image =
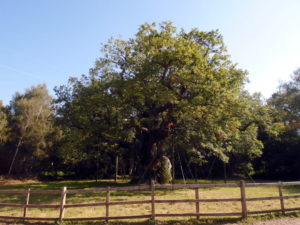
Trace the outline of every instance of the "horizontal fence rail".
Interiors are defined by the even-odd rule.
[[[25,194],[25,203],[0,203],[0,207],[24,208],[23,216],[3,216],[0,214],[1,219],[41,220],[58,220],[73,221],[96,220],[133,219],[148,218],[154,219],[158,217],[185,217],[197,217],[195,218],[214,216],[212,217],[223,216],[236,216],[247,217],[248,215],[280,212],[282,213],[300,210],[300,207],[292,208],[285,208],[284,199],[296,199],[300,198],[300,195],[292,195],[284,196],[282,190],[282,186],[300,186],[300,181],[294,182],[251,183],[246,183],[242,180],[238,183],[233,183],[223,184],[219,183],[211,184],[174,184],[162,185],[151,183],[151,185],[145,185],[122,187],[114,187],[87,189],[76,189],[68,190],[66,186],[59,190],[0,190],[0,194]],[[236,187],[240,188],[240,198],[225,198],[201,199],[199,192],[199,188],[214,188],[217,187]],[[219,213],[202,213],[200,209],[200,202],[241,202],[241,212]],[[131,205],[134,204],[146,204],[150,205],[150,209],[149,214],[143,215],[134,215],[110,216],[110,206],[115,205]],[[105,216],[99,217],[64,218],[65,209],[79,207],[92,207],[95,206],[105,206]],[[156,198],[155,189],[195,189],[195,199],[180,199],[160,200]],[[113,191],[136,191],[138,190],[145,191],[150,191],[149,200],[123,201],[110,201],[110,193]],[[171,204],[180,203],[195,203],[195,211],[190,213],[165,213],[167,214],[156,213],[155,205],[161,203],[167,203]],[[106,192],[105,201],[101,202],[92,203],[66,204],[67,194],[99,193],[102,192]],[[274,186],[278,187],[278,196],[269,197],[247,198],[246,195],[246,191],[247,187],[258,187],[260,186]],[[264,200],[280,200],[280,209],[265,210],[257,211],[251,211],[247,210],[247,201],[261,201]],[[51,194],[60,195],[60,204],[30,204],[30,198],[31,194]],[[27,214],[29,208],[37,208],[39,209],[50,208],[58,210],[58,217],[28,217]]]

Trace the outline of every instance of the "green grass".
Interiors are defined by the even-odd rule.
[[[83,189],[105,187],[128,186],[128,180],[121,180],[117,183],[111,180],[101,180],[101,182],[97,182],[90,180],[74,181],[42,182],[29,184],[9,185],[2,185],[0,189],[22,189],[55,190],[60,189],[65,186],[69,189]],[[203,218],[199,221],[192,218],[178,217],[174,218],[158,218],[160,221],[139,220],[137,219],[119,222],[117,221],[110,222],[110,224],[145,224],[161,224],[165,225],[172,224],[216,224],[241,222],[240,217],[230,218]],[[208,199],[213,198],[240,198],[240,188],[225,187],[227,188],[200,188],[200,198]],[[213,202],[211,203],[200,203],[200,211],[203,213],[229,212],[241,212],[241,202]],[[141,205],[110,206],[110,216],[127,215],[133,215],[150,214],[151,208],[150,204],[145,204]],[[65,213],[65,217],[90,217],[105,216],[105,206],[87,207],[66,209]],[[119,201],[150,200],[150,191],[119,191],[117,192],[111,192],[111,201]],[[156,204],[156,213],[184,213],[195,212],[195,203],[183,203],[169,204]],[[195,194],[194,190],[188,189],[164,190],[156,190],[156,199],[195,199]],[[88,203],[105,201],[105,192],[101,193],[67,194],[67,204],[76,203]],[[278,187],[251,187],[246,189],[246,193],[247,197],[259,197],[278,196]],[[279,200],[267,200],[265,201],[259,201],[247,202],[247,206],[249,211],[259,210],[280,209],[280,204]],[[60,200],[60,195],[40,194],[31,194],[30,199],[30,203],[35,204],[59,204]],[[36,217],[58,217],[59,209],[39,209],[29,208],[27,216]],[[0,194],[0,202],[5,203],[24,203],[25,199],[25,194]],[[13,216],[23,216],[23,208],[7,208],[0,208],[0,215]],[[294,195],[300,193],[300,186],[290,186],[282,188],[284,195]],[[289,199],[285,201],[285,208],[300,207],[300,199]],[[246,222],[258,219],[271,218],[280,214],[269,214],[256,217],[254,216],[249,217]],[[71,223],[64,222],[64,224],[91,224],[96,225],[105,223],[100,221],[91,222]],[[202,180],[197,181],[201,183],[221,183],[224,181],[218,180],[212,181]],[[29,222],[26,224],[56,224],[52,222],[42,223]],[[299,214],[293,213],[289,215],[297,216]],[[194,181],[189,180],[188,183],[194,183]],[[178,184],[183,181],[177,181]],[[238,181],[229,181],[233,183]]]

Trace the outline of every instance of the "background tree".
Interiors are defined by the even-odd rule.
[[[233,122],[238,123],[238,130],[233,137],[228,140],[232,145],[232,150],[229,157],[230,158],[229,162],[234,176],[244,177],[251,178],[251,174],[254,174],[254,171],[252,162],[257,158],[261,156],[264,145],[259,135],[261,132],[272,135],[277,135],[273,128],[272,120],[271,116],[271,112],[267,105],[262,101],[262,97],[257,93],[251,95],[247,92],[243,92],[240,96],[238,102],[237,107],[233,110],[235,121]]]
[[[264,151],[261,160],[255,164],[257,164],[256,169],[264,178],[266,177],[280,179],[299,179],[299,165],[300,155],[299,151],[300,143],[300,68],[293,73],[291,81],[283,83],[279,86],[278,91],[274,93],[268,102],[272,115],[274,129],[279,134],[276,136],[262,134],[262,139],[265,145]]]
[[[130,132],[121,131],[123,122],[121,118],[123,118],[121,110],[119,110],[115,100],[115,107],[112,102],[114,101],[106,92],[107,88],[102,83],[94,79],[91,80],[87,77],[83,76],[81,80],[71,78],[68,86],[56,88],[57,95],[59,96],[57,100],[58,104],[57,113],[58,113],[57,122],[60,126],[63,132],[62,146],[59,149],[59,155],[70,169],[75,170],[80,170],[80,176],[87,177],[93,176],[97,178],[100,173],[100,177],[106,176],[113,173],[111,165],[116,165],[113,162],[121,147],[120,143],[130,137]],[[80,168],[85,167],[84,171]]]
[[[0,174],[2,174],[4,170],[5,172],[3,173],[7,173],[7,155],[6,146],[8,142],[9,136],[8,114],[9,113],[6,106],[5,108],[2,104],[2,101],[0,101]]]
[[[2,102],[0,99],[0,145],[4,143],[5,142],[6,142],[8,134],[8,128],[7,113],[5,109],[2,104]]]
[[[300,68],[294,72],[291,78],[292,78],[291,81],[283,83],[279,86],[279,90],[273,94],[271,98],[268,100],[269,106],[277,110],[277,114],[282,116],[278,118],[279,120],[284,119],[286,123],[288,123],[293,127],[296,129],[300,129],[299,121],[300,123]]]
[[[9,108],[11,113],[10,120],[11,136],[10,138],[12,143],[14,143],[15,147],[8,173],[11,174],[20,149],[22,149],[22,153],[19,158],[18,163],[18,169],[29,174],[39,161],[47,155],[46,150],[47,147],[46,138],[52,127],[51,117],[53,112],[52,109],[52,100],[45,85],[38,85],[38,86],[27,89],[24,94],[16,93],[16,94],[10,104]]]

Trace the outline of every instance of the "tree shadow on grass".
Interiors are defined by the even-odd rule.
[[[61,182],[47,182],[39,183],[11,185],[6,185],[0,186],[0,189],[11,190],[26,190],[29,188],[32,190],[59,190],[65,186],[69,189],[78,189],[97,188],[101,188],[109,186],[125,186],[129,184],[123,183],[114,183],[110,181],[103,181],[99,182],[91,181],[63,181]],[[60,202],[60,194],[31,194],[30,199],[30,203],[43,203],[45,204],[53,202]],[[19,203],[23,203],[25,200],[26,194],[0,194],[1,202]],[[80,197],[87,198],[92,197],[95,193],[86,193],[80,195]],[[76,195],[68,195],[69,198]]]
[[[1,184],[0,189],[27,189],[29,188],[37,190],[56,190],[66,186],[69,189],[77,189],[96,188],[101,188],[110,186],[115,187],[119,187],[128,186],[132,185],[128,182],[116,183],[111,180],[102,180],[98,182],[90,180],[70,181],[66,180],[68,181],[54,181],[35,183],[31,183],[12,185],[2,185]]]
[[[285,186],[283,187],[283,191],[284,193],[293,194],[300,194],[300,186]]]
[[[109,180],[105,180],[100,182],[91,181],[87,180],[88,181],[67,181],[51,182],[39,183],[11,185],[4,185],[0,187],[0,189],[15,190],[27,190],[29,187],[32,190],[60,190],[61,188],[66,186],[69,190],[76,189],[102,188],[111,187],[121,187],[132,186],[132,184],[123,182],[124,183],[116,183]],[[106,194],[105,190],[97,193],[89,192],[85,193],[69,194],[67,196],[67,202],[72,203],[82,203],[84,199],[84,203],[93,202],[103,202]],[[30,204],[59,204],[60,200],[60,194],[30,194]],[[151,194],[150,190],[135,190],[131,191],[112,191],[111,194],[112,197],[120,197],[114,200],[122,200],[123,198],[134,197],[142,196],[150,198]],[[26,194],[0,194],[1,202],[4,203],[17,203],[21,204],[25,202]],[[163,196],[173,191],[171,190],[164,189],[160,189],[155,191],[157,196]]]

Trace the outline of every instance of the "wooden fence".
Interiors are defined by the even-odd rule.
[[[185,184],[163,185],[156,185],[153,183],[150,185],[146,185],[126,187],[121,187],[90,189],[78,189],[68,190],[65,186],[60,190],[0,190],[0,194],[26,194],[25,204],[0,203],[0,207],[19,207],[24,209],[23,217],[9,216],[0,216],[1,219],[41,220],[62,220],[69,221],[92,220],[103,220],[124,219],[147,218],[154,219],[158,217],[173,217],[182,216],[195,217],[198,219],[203,216],[239,216],[246,217],[250,214],[259,214],[277,212],[284,213],[288,211],[295,211],[300,210],[300,207],[294,208],[286,208],[284,202],[285,199],[300,198],[300,195],[292,195],[284,196],[282,190],[282,186],[299,186],[300,182],[289,182],[267,183],[245,183],[242,179],[239,183],[217,184]],[[199,188],[212,188],[214,187],[240,187],[240,198],[210,199],[201,199],[199,196]],[[241,202],[241,212],[225,213],[201,213],[200,206],[200,202],[235,202],[233,201]],[[64,218],[64,213],[66,208],[81,207],[88,207],[91,206],[105,206],[106,210],[106,215],[102,217],[74,218]],[[131,204],[147,204],[151,205],[151,211],[146,215],[134,215],[110,216],[110,205],[129,205]],[[159,200],[155,198],[155,190],[158,189],[195,189],[195,199]],[[132,191],[136,190],[151,190],[151,195],[149,200],[137,201],[110,201],[110,191]],[[195,203],[195,211],[190,213],[174,213],[162,214],[156,213],[155,209],[156,203]],[[99,192],[106,192],[106,201],[94,203],[66,204],[67,194],[84,193],[97,193]],[[246,198],[246,187],[256,187],[259,186],[278,186],[278,197]],[[280,200],[280,209],[265,210],[259,211],[247,211],[247,201],[260,201],[262,200]],[[61,194],[60,204],[55,205],[45,204],[30,204],[30,194]],[[27,210],[30,208],[37,208],[41,209],[46,208],[51,208],[58,209],[59,211],[58,217],[27,217]]]

